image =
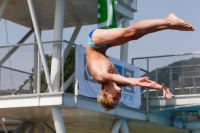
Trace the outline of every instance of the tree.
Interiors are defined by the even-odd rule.
[[[70,52],[67,59],[66,60],[64,64],[64,73],[63,71],[64,77],[64,82],[72,75],[75,70],[75,47],[73,47]],[[48,86],[47,86],[45,74],[43,69],[42,71],[41,74],[41,92],[45,92]],[[52,57],[50,55],[46,55],[46,58],[49,70],[51,70],[51,63]],[[74,93],[74,81],[69,87],[66,92],[70,93]],[[62,74],[61,72],[60,79],[60,88],[62,84]]]

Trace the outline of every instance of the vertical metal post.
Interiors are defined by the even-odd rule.
[[[150,89],[146,88],[146,107],[147,117],[147,121],[149,121],[149,90]],[[149,69],[149,58],[147,58],[147,75],[148,77]]]
[[[120,60],[126,62],[128,61],[128,42],[126,43],[122,45],[121,44],[120,55]],[[117,121],[121,121],[122,125],[120,123],[121,127],[122,133],[128,133],[127,130],[128,132],[128,128],[126,123],[126,119],[122,119]],[[130,20],[128,19],[126,19],[122,21],[122,28],[125,28],[129,26]]]
[[[170,75],[169,80],[170,90],[173,94],[172,83],[172,68],[170,66],[170,70],[169,77]]]
[[[132,58],[132,65],[134,65],[134,60]]]
[[[121,45],[120,54],[120,60],[126,62],[127,62],[128,58],[128,43]],[[129,25],[130,20],[129,19],[125,19],[122,23],[122,28],[128,27]]]
[[[112,126],[110,133],[118,133],[122,122],[122,119],[115,119]]]
[[[32,82],[33,84],[33,76],[31,76],[33,75],[29,76],[29,88],[32,95],[34,92]]]
[[[34,74],[33,87],[33,92],[36,93],[37,87],[37,79],[38,75],[37,77],[38,71],[38,46],[36,43],[34,46],[34,67],[33,71],[34,69]],[[34,33],[34,41],[37,42],[36,36]]]
[[[76,72],[76,68],[75,70],[75,87],[74,85],[75,89],[74,93],[75,97],[75,105],[77,103],[78,89],[78,76]],[[77,60],[77,56],[75,59],[75,66],[77,65],[76,62],[77,62],[76,58]],[[75,52],[76,52],[76,51],[75,50]]]
[[[60,74],[61,58],[62,46],[62,42],[58,42],[53,44],[52,53],[51,70],[51,79],[53,86],[54,90],[52,91],[56,92],[59,91]],[[54,25],[54,40],[61,40],[63,36],[64,17],[65,9],[65,0],[56,0],[55,10]],[[66,131],[63,118],[62,116],[61,107],[57,106],[51,108],[54,122],[55,128],[57,133],[66,133]]]
[[[183,127],[185,130],[186,126],[186,119],[185,112],[181,112],[183,113]]]
[[[129,131],[126,119],[123,119],[121,125],[120,129],[121,133],[129,133]]]
[[[156,81],[158,84],[158,69],[156,69]],[[158,90],[156,90],[156,98],[158,95]]]
[[[179,83],[181,84],[179,86],[180,91],[182,89],[184,88],[182,87],[182,80],[181,80],[182,78],[179,78]],[[174,89],[174,91],[175,91],[174,94],[176,94],[176,90]],[[184,91],[183,91],[184,92]],[[184,94],[184,93],[183,94]],[[181,94],[180,94],[181,95]]]
[[[53,87],[55,92],[59,91],[60,75],[61,58],[62,46],[62,42],[58,42],[53,44],[52,53],[51,70],[51,79]],[[54,23],[54,40],[61,40],[63,36],[64,17],[65,7],[65,0],[56,0],[55,16]]]
[[[193,94],[196,94],[197,91],[196,90],[195,77],[193,77]]]
[[[119,20],[118,19],[117,26],[119,27],[125,19],[124,17],[122,18]]]
[[[185,73],[183,72],[183,90],[184,90],[184,92],[185,92]],[[191,94],[191,90],[190,90],[190,94]],[[186,91],[187,94],[189,93]],[[185,94],[185,93],[184,94]]]
[[[49,71],[46,60],[43,47],[42,44],[40,36],[40,33],[36,17],[33,5],[32,0],[27,0],[28,2],[29,7],[32,20],[36,36],[37,40],[40,53],[42,62],[43,64],[45,74],[49,90],[49,92],[52,92],[53,88],[52,90],[52,86],[51,84]]]
[[[37,93],[41,93],[41,60],[39,50],[37,55],[38,57],[38,61],[37,65],[38,63],[37,70],[38,70],[37,73]]]
[[[0,21],[2,17],[5,10],[8,5],[10,0],[4,0],[1,5],[0,8]]]
[[[1,82],[1,65],[0,68],[0,91],[2,89]]]
[[[53,117],[55,128],[57,133],[66,133],[66,131],[63,119],[61,109],[60,107],[52,107],[52,110],[51,108]]]

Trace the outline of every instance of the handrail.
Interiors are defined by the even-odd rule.
[[[0,46],[0,48],[4,48],[13,47],[18,47],[32,45],[36,45],[37,43],[38,42],[34,42],[30,43],[22,43],[16,44],[12,44],[8,46],[4,45],[6,46]],[[43,44],[50,43],[63,42],[67,43],[71,45],[79,45],[72,42],[65,40],[55,40],[53,41],[45,41],[41,43]]]

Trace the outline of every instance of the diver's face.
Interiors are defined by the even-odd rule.
[[[115,102],[116,103],[120,100],[121,96],[121,88],[119,88],[114,82],[110,82],[105,85],[104,86],[104,90],[103,90],[106,95],[107,95],[107,99],[111,102]]]

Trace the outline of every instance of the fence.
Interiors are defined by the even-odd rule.
[[[176,54],[172,55],[154,56],[148,57],[132,58],[132,64],[141,68],[141,76],[149,76],[151,80],[157,81],[160,84],[165,83],[166,86],[168,86],[171,92],[176,95],[186,95],[199,94],[200,92],[200,52],[196,52],[194,53]],[[150,89],[149,94],[150,97],[155,96],[162,96],[162,91],[151,90]],[[145,97],[146,93],[146,92],[145,88],[142,88],[142,96]]]
[[[6,46],[1,46],[0,49],[0,95],[11,95],[37,93],[43,93],[48,91],[48,88],[46,83],[45,74],[42,65],[37,45],[37,43],[31,43],[27,44],[21,44]],[[73,46],[71,52],[69,53],[70,57],[66,53],[67,46],[70,45],[76,46],[64,40],[59,40],[61,41],[55,41],[43,42],[43,46],[45,55],[49,70],[50,70],[51,65],[52,51],[53,44],[60,43],[62,48],[61,57],[60,82],[60,87],[58,91],[62,92],[67,90],[72,82],[74,82],[75,60],[75,49]]]

